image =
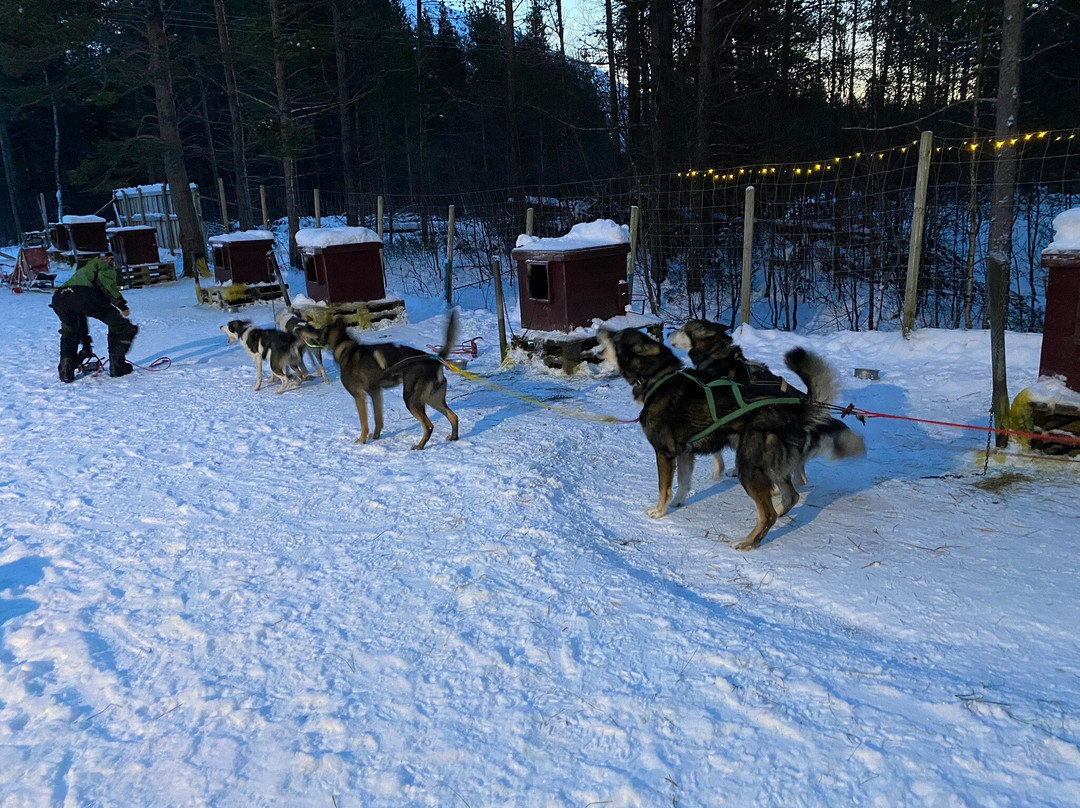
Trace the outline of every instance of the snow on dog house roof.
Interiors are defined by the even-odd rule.
[[[1073,208],[1059,213],[1053,220],[1055,232],[1054,240],[1043,252],[1080,251],[1080,208]]]
[[[539,238],[523,234],[518,237],[515,248],[531,251],[562,252],[572,250],[602,247],[629,243],[629,227],[620,225],[609,219],[602,219],[591,222],[574,225],[565,236],[553,238]]]
[[[209,239],[209,244],[214,245],[221,245],[236,242],[266,240],[274,240],[274,233],[264,230],[249,230],[247,231],[239,231],[227,234],[222,234],[214,236]]]
[[[120,233],[129,233],[145,231],[155,231],[154,227],[147,225],[131,225],[133,226],[110,227],[106,229],[107,234]]]
[[[299,247],[310,250],[335,246],[368,243],[382,243],[376,231],[363,227],[329,227],[302,229],[296,235],[296,242]]]
[[[64,215],[61,219],[61,223],[66,224],[88,224],[107,223],[104,218],[94,215]]]

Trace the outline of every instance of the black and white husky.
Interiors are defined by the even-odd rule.
[[[275,324],[278,329],[300,340],[301,344],[299,350],[299,367],[303,378],[313,378],[304,363],[304,355],[310,357],[314,368],[318,370],[324,382],[329,382],[323,363],[321,351],[318,342],[318,333],[312,325],[285,308],[275,316]]]
[[[248,320],[232,320],[219,329],[227,336],[230,343],[238,341],[255,363],[257,374],[257,380],[254,391],[260,390],[263,382],[263,362],[269,361],[272,377],[280,381],[280,388],[276,391],[279,395],[293,385],[298,386],[301,382],[300,367],[301,369],[300,352],[303,342],[292,335],[279,330],[258,328]]]

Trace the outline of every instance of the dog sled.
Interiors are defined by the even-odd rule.
[[[48,255],[49,241],[46,233],[38,231],[31,231],[24,234],[20,244],[19,251],[9,272],[0,273],[0,284],[8,286],[15,294],[33,289],[51,287],[55,285],[56,273],[51,271]],[[9,256],[0,255],[12,261]]]

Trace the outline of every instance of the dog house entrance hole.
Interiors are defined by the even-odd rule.
[[[532,299],[542,301],[550,301],[548,264],[544,263],[539,263],[527,262],[529,296]]]
[[[320,284],[324,282],[319,278],[319,274],[315,255],[310,253],[303,253],[303,265],[307,281],[316,284]]]

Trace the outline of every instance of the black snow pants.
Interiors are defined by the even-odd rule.
[[[105,299],[97,289],[87,286],[61,287],[54,293],[51,305],[61,322],[60,337],[60,359],[77,359],[80,340],[89,343],[88,316],[98,320],[108,325],[108,352],[111,357],[125,358],[139,329]]]

